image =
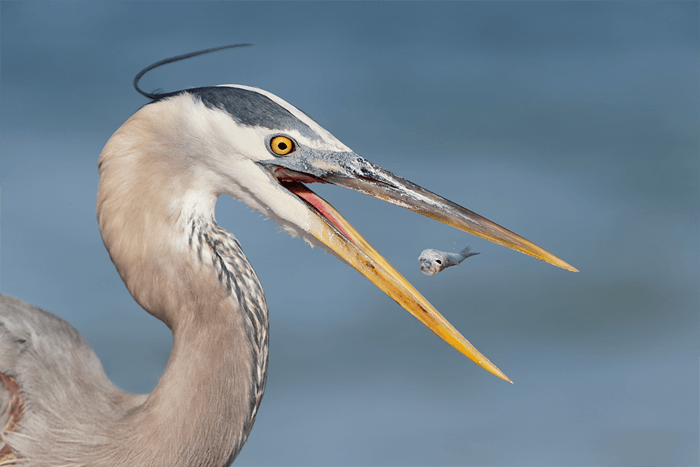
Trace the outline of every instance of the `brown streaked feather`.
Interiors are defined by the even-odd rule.
[[[0,372],[0,380],[4,386],[6,392],[9,397],[2,418],[5,421],[2,432],[3,436],[7,432],[15,431],[15,428],[22,417],[25,403],[18,384],[15,379]],[[0,464],[18,459],[8,444],[3,441],[0,450]]]

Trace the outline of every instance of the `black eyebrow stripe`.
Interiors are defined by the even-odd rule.
[[[198,98],[208,107],[225,111],[237,122],[245,125],[262,127],[275,130],[296,130],[302,135],[311,139],[318,140],[322,138],[306,124],[282,106],[268,97],[256,91],[234,87],[222,86],[215,87],[203,87],[180,91],[188,93]]]

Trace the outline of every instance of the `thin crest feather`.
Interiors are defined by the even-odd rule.
[[[205,54],[226,49],[250,46],[253,45],[245,43],[243,44],[238,44],[223,46],[197,51],[161,60],[155,63],[150,65],[139,72],[135,77],[133,83],[135,89],[142,95],[152,100],[157,100],[169,94],[162,94],[158,92],[148,93],[139,88],[138,83],[140,80],[147,72],[163,65]]]

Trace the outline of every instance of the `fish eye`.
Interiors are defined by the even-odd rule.
[[[274,154],[281,155],[286,155],[290,153],[295,149],[293,141],[289,138],[284,136],[275,136],[270,142],[270,147]]]

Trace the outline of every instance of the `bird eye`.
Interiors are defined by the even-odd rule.
[[[276,136],[271,140],[270,145],[273,152],[278,155],[286,155],[294,150],[294,144],[292,140],[284,136]]]
[[[442,263],[442,261],[438,259],[437,261],[436,259],[436,263],[441,265]]]

